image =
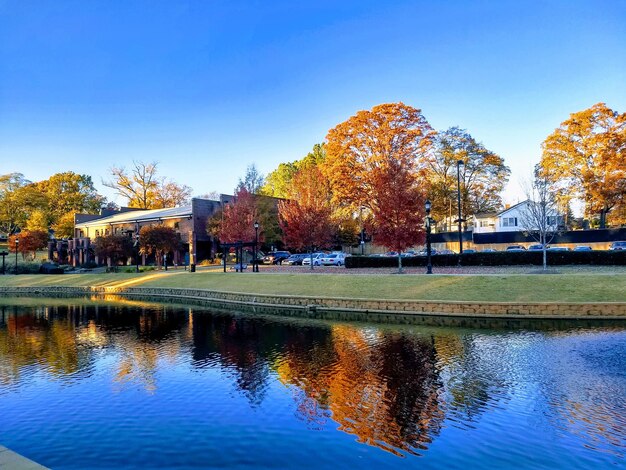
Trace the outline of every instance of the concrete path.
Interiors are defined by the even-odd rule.
[[[12,451],[0,445],[0,469],[5,470],[46,470],[47,468]]]

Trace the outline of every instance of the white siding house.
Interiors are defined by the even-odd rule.
[[[528,226],[528,216],[526,216],[528,205],[533,203],[530,200],[526,200],[504,210],[497,214],[496,232],[505,232],[526,231],[534,228]],[[547,224],[556,230],[559,223],[559,217],[557,213],[547,216]]]

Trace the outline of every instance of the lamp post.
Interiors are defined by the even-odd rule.
[[[253,253],[253,272],[259,272],[258,265],[258,255],[257,257],[258,249],[258,235],[259,225],[258,221],[254,221],[255,237],[255,243]]]
[[[134,244],[135,252],[136,270],[136,274],[140,272],[139,263],[139,232],[135,232],[135,240]]]
[[[464,164],[463,160],[457,160],[457,193],[458,215],[458,228],[459,248],[459,252],[460,256],[463,252],[462,237],[462,221],[461,202],[460,179],[460,166]]]
[[[19,240],[16,234],[15,243],[15,275],[18,275],[18,254]]]
[[[426,231],[427,253],[427,269],[426,274],[432,274],[431,245],[431,220],[430,214],[431,208],[431,204],[430,200],[426,200],[425,203],[426,216],[425,219]]]
[[[361,228],[360,235],[360,247],[361,255],[364,255],[364,250],[365,240],[363,223],[363,219],[362,215],[364,207],[362,206],[361,205],[359,214],[360,218],[360,224]]]

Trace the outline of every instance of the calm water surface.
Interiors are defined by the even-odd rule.
[[[219,313],[199,307],[179,307],[129,301],[99,302],[61,299],[4,301],[0,308],[0,443],[52,468],[198,468],[215,467],[270,468],[618,468],[626,466],[626,330],[620,328],[570,329],[558,331],[521,331],[456,329],[345,323]]]

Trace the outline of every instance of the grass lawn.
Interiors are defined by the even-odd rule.
[[[402,275],[386,274],[356,275],[310,274],[222,273],[215,269],[193,273],[183,272],[150,272],[139,274],[81,274],[0,276],[0,286],[44,286],[48,285],[73,286],[131,286],[193,288],[250,293],[336,297],[430,300],[529,302],[626,302],[626,274],[522,274],[500,275]]]

